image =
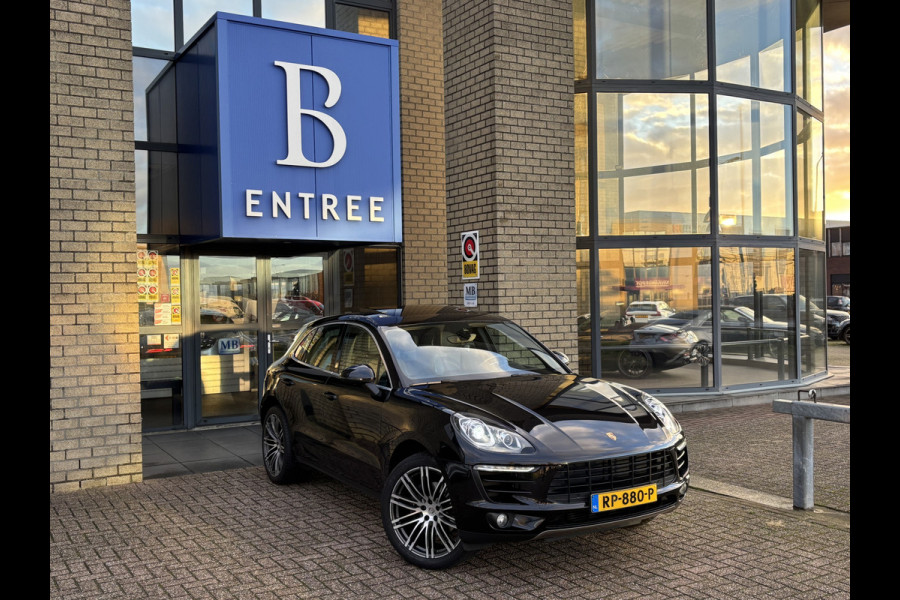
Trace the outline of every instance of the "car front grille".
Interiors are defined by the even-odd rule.
[[[686,445],[682,445],[648,453],[608,459],[601,459],[543,467],[531,473],[480,473],[480,480],[489,499],[493,502],[589,504],[591,494],[656,483],[661,488],[681,480],[688,472],[688,457]]]
[[[563,465],[556,473],[547,491],[547,500],[554,502],[569,503],[587,503],[591,494],[656,483],[660,488],[678,481],[680,473],[686,473],[687,463],[687,451],[685,446],[680,453],[674,448],[643,454],[610,459],[603,459]]]

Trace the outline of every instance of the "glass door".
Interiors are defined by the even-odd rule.
[[[276,360],[282,356],[300,328],[309,321],[326,313],[325,272],[325,254],[270,259],[270,293],[271,319],[269,327],[269,339],[271,360]]]
[[[325,271],[326,259],[324,253],[294,257],[198,256],[199,306],[199,425],[257,419],[258,394],[265,369],[285,352],[297,331],[307,322],[326,313]]]
[[[199,256],[198,261],[199,301],[199,376],[200,398],[199,424],[256,418],[260,371],[259,351],[258,275],[256,257],[226,256]]]

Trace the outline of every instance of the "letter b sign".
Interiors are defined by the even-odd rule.
[[[346,150],[346,134],[336,119],[322,112],[301,107],[300,70],[307,70],[317,73],[324,78],[328,86],[328,93],[324,106],[330,109],[339,100],[341,93],[341,83],[337,74],[327,68],[279,61],[273,63],[284,70],[286,79],[288,156],[275,162],[280,165],[324,168],[331,166],[340,161]],[[331,156],[325,161],[317,162],[307,159],[303,153],[301,129],[301,119],[304,114],[318,119],[329,131],[333,140],[333,148]]]

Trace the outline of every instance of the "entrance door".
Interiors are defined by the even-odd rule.
[[[270,286],[271,324],[269,328],[271,343],[271,359],[276,360],[282,356],[298,331],[306,322],[325,314],[326,295],[325,290],[325,255],[308,255],[298,257],[272,258],[270,262]]]
[[[198,419],[200,424],[252,418],[256,412],[260,373],[259,332],[259,265],[256,257],[226,256],[199,256],[198,261],[199,301],[199,404]]]
[[[235,256],[198,256],[199,308],[199,401],[197,420],[199,425],[257,419],[258,394],[266,368],[284,353],[297,331],[309,320],[325,314],[325,255],[315,255],[279,258]]]

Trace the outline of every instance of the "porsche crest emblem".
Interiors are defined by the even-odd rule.
[[[614,433],[610,432],[608,432],[607,431],[606,436],[610,438],[611,440],[616,441],[617,439]]]

